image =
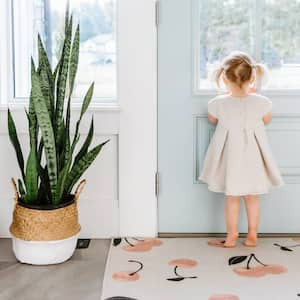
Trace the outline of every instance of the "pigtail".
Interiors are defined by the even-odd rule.
[[[258,80],[261,80],[266,74],[266,69],[265,65],[261,64],[262,63],[257,63],[256,65],[255,63],[256,75]]]
[[[259,82],[266,82],[267,80],[268,74],[268,70],[266,66],[267,65],[265,65],[261,63],[256,63],[255,65],[256,77],[256,81]]]
[[[219,68],[215,70],[214,75],[214,79],[218,87],[220,87],[220,79],[222,75],[224,70],[223,67],[219,67]]]

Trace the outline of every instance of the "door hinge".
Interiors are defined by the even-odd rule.
[[[155,177],[155,195],[158,196],[159,190],[159,172],[156,172]]]
[[[155,22],[157,28],[159,24],[159,1],[157,0],[155,3]]]

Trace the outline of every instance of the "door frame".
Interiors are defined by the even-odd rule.
[[[155,237],[158,233],[158,213],[156,192],[157,150],[157,49],[156,0],[123,0],[118,2],[118,18],[120,31],[118,32],[119,74],[119,90],[120,112],[119,139],[119,227],[120,236],[136,236]]]

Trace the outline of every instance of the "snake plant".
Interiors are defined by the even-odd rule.
[[[31,57],[31,89],[28,110],[25,110],[27,115],[30,141],[30,151],[25,165],[24,159],[14,120],[8,108],[8,126],[10,140],[14,148],[21,173],[21,177],[18,181],[19,201],[27,204],[50,205],[57,205],[66,201],[72,193],[72,188],[96,158],[108,140],[90,149],[94,133],[93,117],[87,135],[78,152],[76,148],[80,138],[79,130],[81,121],[90,104],[93,95],[94,83],[90,85],[83,100],[79,117],[77,121],[73,138],[70,134],[71,108],[71,101],[79,59],[80,30],[79,23],[73,35],[73,19],[67,8],[65,19],[65,33],[61,55],[55,68],[52,69],[40,35],[38,33],[38,62],[36,67]]]

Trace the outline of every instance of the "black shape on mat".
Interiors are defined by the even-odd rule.
[[[121,243],[122,239],[120,238],[114,238],[113,241],[113,246],[117,246]]]
[[[237,264],[242,262],[246,260],[248,256],[233,256],[235,257],[231,257],[228,262],[229,264],[230,265]]]

